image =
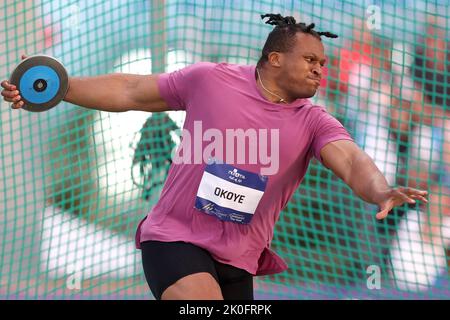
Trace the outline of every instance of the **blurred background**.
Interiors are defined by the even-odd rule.
[[[265,25],[259,14],[276,13],[293,16],[299,21],[316,24],[316,29],[339,34],[337,39],[323,38],[327,54],[326,75],[319,92],[312,100],[322,105],[345,125],[357,142],[373,159],[392,185],[400,184],[429,190],[429,204],[406,205],[393,211],[387,220],[375,220],[377,208],[356,198],[345,184],[314,160],[307,175],[277,223],[273,247],[289,264],[289,270],[277,275],[255,278],[256,299],[450,299],[449,263],[450,259],[450,53],[449,47],[450,11],[447,1],[315,1],[199,0],[195,1],[115,0],[3,0],[0,5],[0,79],[8,79],[23,54],[48,54],[60,60],[71,76],[88,76],[117,72],[148,74],[173,71],[199,61],[256,64],[271,26]],[[154,114],[141,112],[109,113],[90,110],[64,103],[42,114],[12,110],[2,99],[0,113],[0,299],[153,299],[143,276],[139,251],[133,247],[136,226],[157,201],[184,121],[183,111]]]

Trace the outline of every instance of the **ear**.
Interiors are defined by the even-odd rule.
[[[268,57],[268,61],[271,66],[274,67],[278,68],[281,66],[282,60],[282,53],[274,51],[274,52],[269,53]]]

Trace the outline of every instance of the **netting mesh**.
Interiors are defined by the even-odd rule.
[[[389,218],[380,222],[374,218],[377,208],[358,199],[345,184],[317,162],[311,164],[307,175],[285,210],[276,226],[273,248],[289,263],[289,270],[278,275],[256,278],[256,299],[330,299],[449,298],[450,196],[450,105],[449,24],[450,10],[445,1],[385,2],[335,1],[231,1],[51,0],[19,1],[8,0],[0,2],[0,76],[7,80],[23,54],[48,54],[62,61],[71,76],[86,76],[117,72],[149,74],[175,70],[199,61],[256,64],[270,28],[261,21],[259,14],[273,12],[288,15],[340,35],[338,39],[323,39],[328,57],[326,82],[313,99],[342,122],[360,145],[375,161],[390,183],[423,188],[430,191],[430,204],[406,205],[394,210]],[[89,110],[65,103],[44,113],[13,111],[3,100],[0,111],[0,298],[13,299],[57,298],[152,299],[143,275],[139,251],[134,249],[134,233],[138,223],[156,202],[171,162],[171,152],[178,143],[184,116],[182,112],[152,114],[141,112],[111,113]]]

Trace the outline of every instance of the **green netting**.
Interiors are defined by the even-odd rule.
[[[377,208],[356,198],[347,186],[317,162],[311,163],[307,176],[283,213],[276,227],[273,247],[289,264],[289,270],[279,275],[256,278],[256,299],[365,299],[450,298],[449,263],[450,231],[450,187],[449,52],[450,10],[445,1],[302,1],[232,1],[50,0],[22,1],[4,0],[0,4],[0,76],[7,79],[23,53],[52,55],[62,61],[71,76],[87,76],[114,72],[153,73],[175,70],[198,61],[255,64],[270,28],[261,21],[259,14],[273,12],[291,16],[341,35],[337,40],[323,39],[328,57],[326,83],[312,100],[323,105],[346,126],[360,146],[372,156],[391,184],[406,184],[430,190],[430,203],[405,206],[395,209],[388,219],[380,222],[374,218]],[[40,114],[12,110],[2,100],[0,112],[0,298],[13,299],[57,298],[152,299],[142,272],[139,251],[134,249],[134,232],[139,221],[156,202],[170,163],[171,150],[178,144],[184,113],[176,112],[152,115],[144,112],[108,113],[85,109],[66,103]]]

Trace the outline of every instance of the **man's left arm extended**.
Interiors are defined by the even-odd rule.
[[[392,208],[407,203],[413,204],[418,200],[426,202],[427,191],[404,187],[398,187],[394,188],[389,186],[384,176],[377,167],[371,158],[353,142],[348,140],[339,140],[326,144],[321,150],[320,154],[324,165],[335,173],[339,177],[361,198],[365,201],[379,206],[380,210],[375,217],[378,219],[384,219]]]

